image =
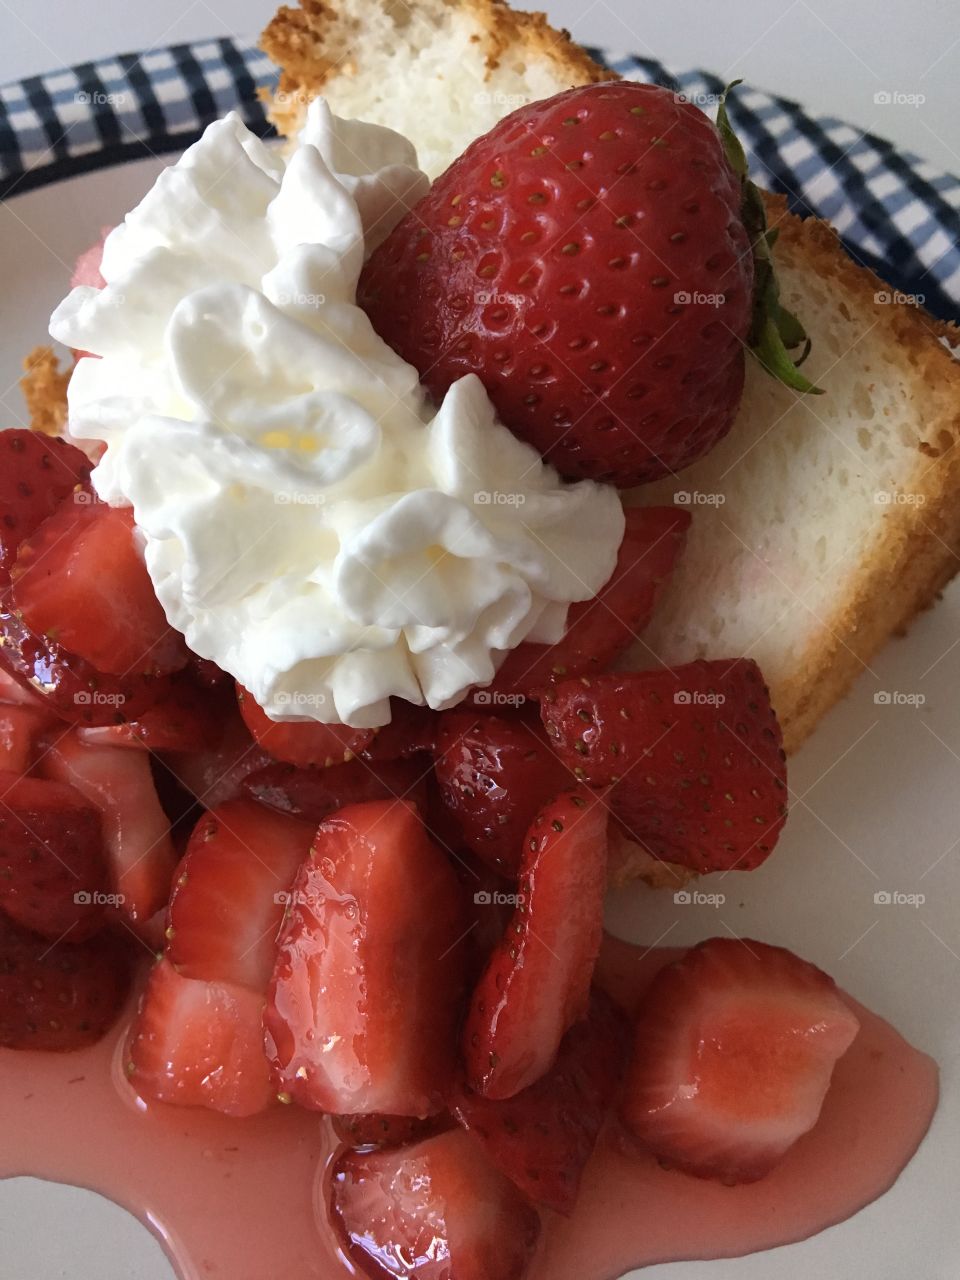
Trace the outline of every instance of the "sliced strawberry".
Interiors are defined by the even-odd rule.
[[[218,733],[215,742],[210,747],[184,752],[165,753],[164,762],[186,790],[207,808],[215,808],[229,800],[240,798],[243,793],[242,783],[248,774],[266,768],[275,761],[256,745],[235,704],[225,709],[217,724]]]
[[[36,762],[38,738],[57,721],[55,717],[43,709],[24,704],[19,705],[0,703],[0,769],[17,774],[27,774]]]
[[[342,1235],[350,1260],[371,1280],[399,1277],[427,1280],[522,1280],[541,1232],[538,1216],[509,1180],[488,1161],[479,1144],[467,1133],[456,1129],[412,1146],[364,1153],[346,1152],[333,1166],[331,1185],[331,1217]]]
[[[242,716],[255,741],[275,759],[299,766],[326,766],[348,761],[371,744],[376,736],[376,730],[356,729],[336,724],[325,725],[315,721],[299,721],[279,722],[271,720],[250,694],[238,684],[237,693]]]
[[[273,968],[278,937],[294,876],[309,852],[316,827],[267,810],[249,800],[234,800],[203,816],[195,828],[177,872],[169,910],[167,956],[185,977],[231,983],[265,993]]]
[[[182,669],[189,657],[182,635],[171,628],[158,601],[137,542],[132,511],[96,503],[83,505],[74,503],[63,505],[21,544],[11,576],[14,599],[24,621],[34,633],[51,638],[104,673],[115,675],[140,674],[161,675]]]
[[[568,677],[604,672],[624,650],[637,640],[651,618],[658,597],[684,547],[690,522],[690,511],[671,507],[630,508],[625,512],[626,526],[614,573],[594,599],[570,606],[567,629],[562,641],[554,645],[523,643],[508,654],[489,689],[473,695],[475,705],[490,705],[509,698],[538,697],[544,689]]]
[[[274,1099],[262,1039],[263,996],[229,983],[194,980],[180,974],[165,957],[152,969],[131,1034],[128,1050],[127,1075],[133,1087],[141,1097],[175,1105],[204,1107],[235,1117],[250,1116],[267,1108]]]
[[[846,1052],[860,1028],[858,1020],[827,974],[787,950],[751,940],[712,937],[657,974],[638,1009],[633,1052],[621,1112],[626,1127],[664,1162],[695,1175],[733,1182],[752,1182],[770,1172],[793,1143],[816,1124],[836,1060]]]
[[[512,1098],[498,1101],[481,1097],[464,1083],[454,1095],[451,1107],[460,1123],[476,1136],[493,1162],[532,1200],[569,1215],[576,1202],[582,1171],[593,1149],[607,1113],[614,1108],[625,1065],[629,1030],[626,1016],[602,991],[593,990],[587,1019],[574,1024],[562,1039],[553,1067],[536,1082]]]
[[[215,746],[222,731],[222,713],[225,709],[223,696],[179,674],[170,683],[168,694],[136,719],[119,725],[99,726],[80,730],[80,738],[86,744],[136,748],[158,752],[184,752],[203,751]]]
[[[354,1148],[387,1147],[404,1146],[431,1136],[451,1127],[452,1121],[446,1113],[423,1118],[374,1114],[345,1115],[332,1117],[333,1130],[341,1141]]]
[[[397,697],[391,699],[391,719],[389,723],[376,731],[375,737],[359,754],[365,759],[380,762],[409,757],[419,752],[431,752],[436,746],[439,714],[428,707],[417,706]]]
[[[119,900],[119,911],[134,923],[142,926],[167,902],[176,859],[170,836],[170,824],[159,801],[147,754],[115,747],[83,745],[75,731],[57,736],[43,756],[42,769],[43,775],[74,786],[101,814],[112,887]]]
[[[0,771],[0,907],[19,924],[55,941],[67,937],[76,943],[99,931],[108,883],[99,811],[71,786],[38,778],[23,777]]]
[[[558,685],[540,707],[550,741],[577,776],[596,786],[615,784],[609,804],[631,837],[655,857],[703,872],[734,869],[750,870],[762,863],[774,847],[786,818],[786,766],[780,729],[758,666],[749,659],[694,662],[677,668],[568,681]]]
[[[244,792],[253,799],[279,812],[317,824],[342,807],[372,800],[404,799],[424,810],[425,777],[429,772],[429,761],[396,759],[373,763],[357,760],[321,769],[300,769],[290,765],[275,763],[247,775],[243,783]]]
[[[471,850],[502,875],[516,876],[521,862],[524,836],[540,808],[562,790],[575,785],[575,779],[554,752],[539,725],[518,717],[509,718],[455,710],[440,715],[435,764],[440,800],[453,820],[459,844]]]
[[[141,675],[115,676],[97,671],[89,662],[70,652],[51,639],[39,636],[30,630],[19,615],[9,609],[0,609],[0,663],[17,683],[36,692],[47,706],[65,720],[90,726],[117,724],[136,719],[170,691],[168,679]]]
[[[565,1031],[586,1014],[592,975],[602,939],[602,916],[607,864],[607,812],[601,800],[582,789],[564,793],[545,807],[529,827],[518,886],[522,900],[474,992],[464,1034],[464,1054],[470,1086],[489,1098],[508,1098],[529,1087],[550,1069]]]
[[[333,1113],[377,1113],[424,1116],[439,1110],[452,1081],[465,952],[459,944],[464,932],[461,893],[456,877],[440,850],[431,842],[415,809],[403,801],[376,801],[343,809],[320,826],[311,855],[294,881],[288,917],[283,929],[265,1019],[267,1045],[277,1083],[301,1105]]]
[[[129,979],[129,956],[119,940],[106,933],[78,945],[54,945],[0,917],[0,1047],[17,1049],[67,1051],[82,1048],[99,1040],[113,1025],[125,1001]]]
[[[51,713],[50,703],[27,680],[19,678],[0,666],[0,699],[3,703],[18,706],[24,706],[40,710],[45,708]]]
[[[90,461],[80,450],[67,442],[25,429],[11,429],[0,432],[0,569],[0,590],[6,587],[20,544],[68,498],[75,492],[86,491],[91,469]]]

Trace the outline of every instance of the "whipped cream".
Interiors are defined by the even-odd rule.
[[[287,159],[258,140],[234,113],[213,124],[105,241],[102,289],[76,287],[52,315],[53,337],[101,358],[80,360],[69,385],[69,434],[107,445],[92,480],[102,500],[131,506],[145,545],[146,564],[165,613],[194,651],[232,673],[272,717],[375,727],[389,722],[391,695],[441,710],[459,702],[471,686],[489,683],[505,653],[524,640],[554,642],[563,634],[569,603],[591,598],[612,573],[624,525],[617,491],[591,482],[568,484],[498,421],[480,381],[469,375],[452,386],[438,410],[429,405],[413,369],[380,340],[354,298],[364,258],[429,186],[409,142],[386,128],[336,118],[321,99],[312,104],[299,143]]]

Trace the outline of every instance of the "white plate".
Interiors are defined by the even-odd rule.
[[[960,911],[960,692],[960,585],[917,622],[907,639],[894,641],[860,679],[850,697],[830,715],[791,766],[792,816],[775,857],[758,873],[734,874],[709,886],[727,895],[722,908],[685,907],[636,885],[611,902],[610,924],[623,937],[684,943],[727,930],[785,945],[823,966],[853,995],[882,1014],[941,1063],[943,1098],[933,1129],[895,1188],[855,1218],[804,1243],[738,1260],[653,1267],[642,1280],[850,1280],[861,1277],[873,1280],[950,1280],[960,1274],[960,1216],[954,1202],[960,1179]],[[16,386],[22,356],[44,337],[48,313],[65,291],[74,257],[137,201],[160,166],[154,160],[85,176],[0,205],[0,382],[4,427],[25,422]],[[0,1280],[170,1280],[172,1272],[152,1237],[122,1211],[88,1193],[18,1178],[0,1185]],[[925,894],[920,907],[876,903],[875,893]],[[886,705],[873,700],[881,692],[923,697],[920,706],[894,698]],[[238,1276],[225,1280],[273,1280]]]

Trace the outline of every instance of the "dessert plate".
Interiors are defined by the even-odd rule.
[[[937,1059],[942,1073],[942,1104],[922,1148],[887,1195],[848,1221],[805,1242],[743,1259],[652,1267],[643,1272],[644,1280],[804,1280],[813,1273],[835,1280],[863,1275],[889,1280],[915,1274],[945,1280],[960,1267],[960,1223],[951,1203],[960,1177],[960,916],[960,846],[955,799],[960,771],[960,585],[953,586],[935,609],[920,617],[908,636],[887,648],[791,763],[792,818],[773,858],[754,873],[707,876],[688,894],[655,893],[638,884],[611,897],[608,920],[610,930],[629,940],[676,945],[716,934],[753,937],[790,947],[829,971],[849,993],[891,1021],[911,1042]],[[16,385],[23,354],[44,336],[50,310],[63,294],[73,260],[147,190],[163,160],[152,157],[42,186],[0,204],[0,269],[4,283],[0,340],[0,400],[5,426],[26,424]],[[0,1279],[169,1280],[173,1273],[156,1241],[128,1215],[92,1194],[24,1179],[0,1183]],[[204,1274],[218,1275],[216,1258],[210,1258]],[[231,1276],[228,1280],[267,1280],[261,1276]]]

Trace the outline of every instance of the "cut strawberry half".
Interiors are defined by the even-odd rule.
[[[836,1060],[844,1054],[857,1034],[859,1021],[826,973],[784,949],[749,940],[713,938],[695,947],[656,976],[638,1010],[633,1051],[621,1112],[625,1125],[662,1161],[693,1175],[733,1182],[752,1182],[770,1172],[796,1140],[816,1124]]]
[[[203,816],[196,826],[176,875],[169,911],[167,957],[185,977],[233,983],[264,994],[272,972],[279,933],[294,876],[309,853],[315,827],[267,810],[249,800],[234,800]]]
[[[613,574],[594,599],[573,604],[569,609],[566,634],[554,645],[522,643],[508,654],[489,688],[472,694],[474,705],[508,704],[518,698],[539,698],[545,689],[568,677],[605,672],[619,655],[636,642],[652,616],[655,604],[683,549],[690,522],[690,512],[672,507],[628,508],[624,535]]]
[[[577,784],[569,769],[558,759],[540,725],[518,716],[510,718],[452,709],[439,717],[435,765],[439,797],[453,824],[457,845],[467,848],[504,876],[517,876],[521,864],[524,838],[531,823],[543,805],[561,791]]]
[[[377,730],[374,739],[358,753],[365,759],[378,762],[382,762],[409,757],[420,752],[432,752],[436,745],[439,714],[428,707],[417,706],[395,696],[391,701],[391,719],[389,723]]]
[[[0,663],[18,684],[34,691],[46,705],[64,720],[89,726],[113,725],[135,720],[170,691],[168,679],[143,675],[116,676],[97,671],[89,662],[70,652],[51,639],[37,635],[28,628],[20,616],[8,608],[0,610]]]
[[[353,1148],[394,1147],[421,1141],[451,1127],[453,1123],[449,1115],[442,1113],[424,1118],[375,1114],[332,1116],[333,1129],[339,1139]]]
[[[112,675],[164,675],[184,668],[189,656],[182,636],[171,628],[158,601],[137,542],[132,511],[97,504],[63,504],[21,544],[11,576],[14,599],[25,624],[37,635],[48,637],[91,664],[97,671]]]
[[[131,1034],[128,1050],[127,1076],[140,1097],[180,1106],[200,1106],[236,1117],[250,1116],[267,1108],[274,1099],[262,1039],[263,996],[229,983],[200,981],[183,976],[165,957],[152,969]]]
[[[581,1176],[607,1114],[615,1108],[626,1060],[629,1026],[626,1016],[601,990],[593,989],[587,1018],[574,1024],[562,1039],[553,1067],[535,1083],[513,1097],[500,1101],[484,1098],[463,1083],[455,1093],[450,1106],[459,1122],[481,1142],[491,1160],[532,1200],[569,1216],[576,1202]]]
[[[56,509],[76,492],[89,497],[88,485],[91,468],[90,460],[73,445],[40,433],[22,429],[10,429],[0,434],[0,590],[6,588],[20,546]]]
[[[167,902],[176,858],[170,836],[170,825],[157,796],[148,754],[114,747],[83,745],[75,731],[59,735],[43,754],[42,769],[44,776],[70,784],[100,811],[112,889],[117,894],[119,911],[132,922],[142,927]]]
[[[320,826],[311,855],[293,883],[288,916],[282,932],[265,1018],[268,1051],[278,1086],[304,1106],[333,1113],[380,1113],[423,1117],[439,1110],[452,1082],[465,957],[463,912],[459,882],[440,850],[431,842],[414,808],[402,801],[378,801],[345,808]]]
[[[510,1181],[489,1162],[478,1143],[466,1132],[455,1129],[412,1146],[364,1153],[347,1152],[333,1166],[331,1185],[331,1215],[351,1260],[371,1280],[400,1277],[422,1280],[521,1280],[533,1254],[540,1231],[539,1217]]]
[[[13,920],[48,939],[78,942],[93,935],[101,927],[107,883],[107,871],[99,811],[73,787],[56,782],[0,771],[0,906]]]
[[[560,683],[540,705],[549,740],[578,777],[595,786],[613,785],[610,806],[631,837],[655,857],[703,872],[755,868],[771,853],[786,819],[786,766],[780,729],[758,666],[748,659],[698,661],[674,669],[602,676]]]
[[[376,729],[355,729],[345,725],[327,724],[307,720],[279,722],[271,720],[251,695],[238,684],[237,693],[242,716],[255,741],[275,759],[299,766],[327,766],[348,761],[371,745],[376,735]]]
[[[25,704],[12,704],[0,703],[0,769],[16,774],[26,774],[33,768],[37,759],[39,739],[44,732],[57,722],[57,718],[43,708]]]
[[[226,709],[225,696],[230,697],[227,689],[222,692],[203,687],[184,673],[171,679],[168,693],[136,719],[119,725],[99,726],[81,729],[79,736],[85,744],[125,747],[162,752],[192,752],[205,751],[215,746],[222,731],[222,716]]]
[[[518,887],[521,900],[472,997],[463,1043],[468,1082],[478,1092],[490,1098],[509,1098],[532,1085],[551,1068],[566,1030],[586,1014],[593,970],[600,950],[607,861],[607,811],[600,799],[581,789],[564,793],[542,810],[528,831]]]
[[[315,826],[342,807],[374,800],[397,799],[416,804],[421,813],[426,809],[426,779],[429,772],[429,760],[393,759],[374,763],[358,760],[321,769],[301,769],[281,763],[274,763],[247,775],[243,783],[243,792],[259,803],[279,812],[311,822]]]
[[[0,917],[0,1047],[25,1050],[70,1051],[85,1047],[101,1039],[115,1022],[126,998],[129,981],[129,956],[121,941],[106,933],[78,945],[61,944],[51,946],[50,942]]]

